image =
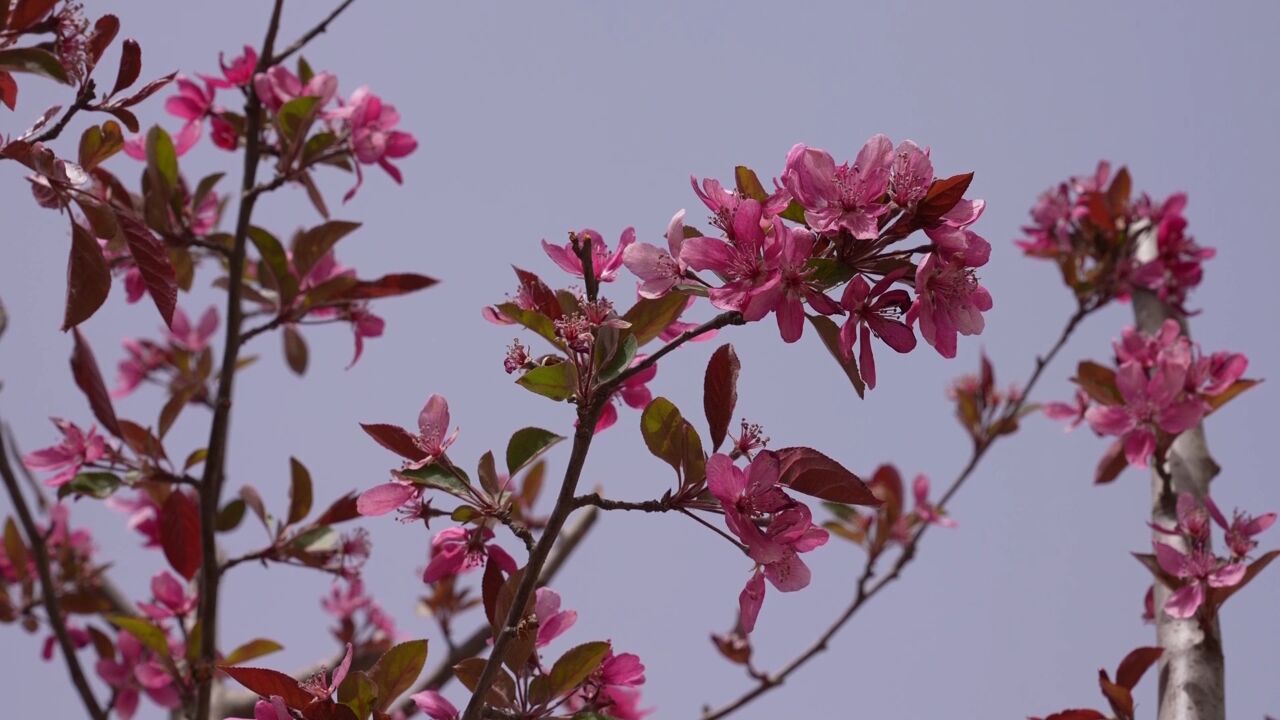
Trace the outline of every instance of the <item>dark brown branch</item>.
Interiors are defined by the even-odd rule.
[[[700,325],[681,334],[646,358],[621,372],[611,380],[601,385],[596,394],[606,398],[631,377],[655,365],[660,359],[685,343],[706,333],[732,325],[744,325],[745,321],[740,313],[733,311],[727,311]]]
[[[65,112],[55,125],[30,140],[31,143],[44,143],[56,139],[61,134],[75,114],[82,110],[87,109],[94,99],[96,91],[94,82],[90,79],[80,89],[73,103]]]
[[[269,55],[264,56],[270,59],[264,64],[268,66],[277,65],[292,55],[298,52],[313,39],[327,31],[329,25],[355,1],[353,0],[344,0],[327,16],[317,25],[287,47],[278,55],[273,58]]]
[[[863,605],[900,576],[904,568],[914,559],[917,548],[929,526],[925,524],[919,527],[906,543],[889,573],[872,583],[876,573],[877,554],[870,556],[858,581],[853,599],[845,609],[821,634],[817,639],[778,671],[757,677],[757,685],[734,700],[716,709],[704,708],[701,720],[720,720],[785,682],[788,677],[826,649],[833,638],[853,617]],[[1043,357],[1037,357],[1035,366],[1018,399],[1007,408],[1003,417],[994,426],[999,427],[1004,419],[1016,418],[1025,406],[1031,391],[1042,376],[1043,372],[1066,343],[1082,320],[1092,312],[1092,308],[1081,307],[1070,318],[1052,348]],[[953,482],[940,497],[937,506],[941,510],[972,475],[982,459],[1000,436],[996,435],[975,443],[970,459]]]
[[[257,196],[249,192],[255,186],[261,151],[262,108],[257,93],[248,93],[245,106],[246,128],[245,160],[242,182],[243,195],[239,207],[228,272],[227,329],[207,454],[200,490],[202,563],[201,570],[201,591],[198,618],[201,628],[200,666],[196,668],[197,689],[196,720],[209,720],[216,658],[219,569],[215,534],[218,506],[224,477],[235,374],[237,370],[243,309],[241,305],[243,274],[246,259],[248,230]],[[275,0],[255,73],[265,71],[272,56],[284,0]]]
[[[74,685],[89,716],[95,720],[106,720],[106,714],[99,704],[81,666],[56,597],[56,588],[52,575],[48,551],[43,534],[38,529],[8,459],[5,439],[0,432],[0,474],[31,548],[41,587],[41,593],[45,610]]]

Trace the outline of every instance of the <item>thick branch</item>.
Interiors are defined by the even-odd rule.
[[[873,584],[878,556],[870,556],[858,581],[853,599],[841,614],[824,631],[816,640],[777,672],[760,676],[754,687],[734,700],[716,709],[705,708],[701,720],[721,720],[781,684],[792,674],[826,649],[833,638],[854,616],[863,605],[900,576],[904,568],[914,559],[917,548],[929,526],[925,524],[918,528],[905,545],[889,573]],[[1045,369],[1064,346],[1079,324],[1093,309],[1081,307],[1075,312],[1064,327],[1056,342],[1044,356],[1037,358],[1035,366],[1018,399],[1007,408],[1004,418],[1015,418],[1022,410]],[[970,459],[960,473],[940,497],[936,507],[942,509],[972,475],[982,459],[1000,435],[975,442]],[[995,427],[1004,423],[999,419]]]
[[[198,618],[201,628],[200,666],[197,670],[197,693],[196,720],[210,720],[214,665],[216,659],[219,570],[215,534],[216,517],[224,477],[234,381],[237,368],[243,312],[241,300],[248,231],[257,195],[250,192],[255,186],[261,151],[262,108],[257,94],[249,92],[245,106],[246,128],[246,145],[242,187],[243,193],[239,208],[229,267],[226,336],[205,466],[200,489],[202,563],[201,572],[201,592]],[[283,0],[275,0],[256,72],[265,71],[272,56],[281,16]]]
[[[74,685],[89,716],[95,720],[105,720],[106,714],[98,703],[81,666],[57,600],[55,584],[53,580],[48,552],[44,536],[37,527],[8,459],[4,434],[0,432],[0,474],[30,545],[41,586],[41,594],[45,610]]]

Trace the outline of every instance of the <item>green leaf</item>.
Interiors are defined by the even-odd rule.
[[[235,529],[241,522],[245,514],[246,504],[243,499],[236,499],[229,502],[220,509],[216,517],[215,527],[218,532],[228,532]]]
[[[320,98],[313,96],[301,96],[287,102],[278,111],[277,118],[282,134],[288,139],[293,140],[309,125]]]
[[[496,497],[500,492],[494,456],[492,451],[486,451],[479,461],[477,469],[477,476],[482,488],[493,497]]]
[[[762,203],[768,199],[768,194],[761,183],[757,175],[752,169],[741,165],[735,167],[735,178],[738,191],[742,196],[756,200]]]
[[[171,657],[167,637],[164,631],[151,622],[142,618],[123,615],[109,615],[104,618],[114,626],[133,635],[142,645],[158,655],[165,658]]]
[[[88,472],[76,475],[71,482],[58,488],[57,495],[59,499],[73,494],[80,497],[86,496],[98,499],[103,499],[113,494],[121,484],[121,479],[111,472]]]
[[[683,462],[684,426],[686,422],[677,407],[664,397],[657,397],[646,406],[641,417],[641,432],[646,445],[652,454],[671,465],[676,471],[680,471]]]
[[[638,351],[638,343],[635,337],[624,330],[624,334],[621,343],[600,368],[598,375],[598,382],[607,382],[614,378],[630,366]]]
[[[248,230],[248,234],[270,272],[276,289],[280,294],[282,307],[290,304],[297,293],[297,280],[290,268],[288,257],[283,246],[277,238],[264,229],[251,225]]]
[[[0,50],[0,71],[37,74],[64,84],[71,84],[71,80],[57,56],[45,49],[33,47]]]
[[[525,310],[513,303],[502,303],[497,306],[497,310],[506,318],[534,332],[550,342],[555,348],[564,349],[563,344],[556,334],[553,321],[547,316],[535,310]]]
[[[792,200],[787,207],[779,216],[786,220],[807,225],[804,208],[797,201]]]
[[[658,337],[662,331],[681,315],[687,302],[687,295],[679,292],[671,292],[661,298],[653,299],[642,298],[621,318],[630,324],[630,333],[635,336],[637,344],[641,346]]]
[[[553,446],[566,438],[539,427],[526,427],[515,432],[510,439],[506,451],[506,461],[509,475],[513,477],[521,470]]]
[[[320,552],[331,549],[336,546],[340,539],[338,534],[331,526],[323,525],[311,529],[295,537],[290,544],[294,550],[309,553]]]
[[[549,674],[549,694],[554,698],[567,694],[584,682],[601,664],[610,650],[610,643],[601,641],[582,644],[569,650],[556,661]]]
[[[149,130],[146,141],[146,151],[148,170],[153,173],[153,177],[163,181],[162,190],[165,197],[169,196],[178,185],[179,175],[177,155],[174,145],[170,136],[163,128],[157,125]]]
[[[223,663],[229,665],[235,665],[282,650],[283,646],[272,640],[261,638],[257,638],[241,645],[233,650],[223,659]]]
[[[845,283],[851,279],[857,274],[853,268],[837,259],[831,258],[810,258],[805,265],[810,272],[810,281],[819,287],[824,289]]]
[[[290,501],[287,524],[293,524],[303,519],[311,510],[313,499],[312,480],[309,472],[305,466],[295,458],[290,457],[291,476]]]
[[[298,277],[306,277],[317,262],[329,252],[337,242],[361,226],[359,222],[338,221],[329,221],[309,229],[297,238],[293,250],[293,265]]]
[[[853,386],[855,391],[860,398],[864,397],[865,386],[857,367],[856,363],[852,357],[846,359],[840,349],[839,338],[839,329],[834,322],[825,316],[817,315],[810,315],[809,319],[829,353],[837,362]]]
[[[401,643],[389,649],[369,671],[369,677],[378,688],[376,708],[384,713],[401,694],[413,687],[426,661],[428,653],[428,644],[426,639]]]
[[[561,362],[551,365],[541,366],[528,371],[515,382],[536,394],[560,401],[576,396],[577,386],[576,373],[572,364],[567,362]]]
[[[437,463],[417,469],[409,469],[398,471],[399,475],[420,484],[440,490],[461,498],[470,498],[470,483],[465,483],[451,472]],[[459,468],[458,473],[466,477]]]
[[[378,688],[368,674],[363,671],[354,671],[349,673],[337,690],[337,700],[351,709],[355,714],[357,718],[367,718],[374,708],[378,697]]]

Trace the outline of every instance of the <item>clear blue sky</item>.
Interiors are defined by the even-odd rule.
[[[444,280],[422,295],[380,304],[389,328],[349,373],[350,337],[342,328],[312,329],[312,373],[302,382],[287,374],[276,337],[253,342],[264,360],[243,375],[233,424],[231,484],[254,481],[271,503],[284,503],[290,454],[309,464],[323,499],[382,481],[394,459],[359,433],[356,420],[411,423],[428,393],[446,393],[462,431],[454,455],[467,464],[525,424],[566,429],[571,413],[511,386],[500,361],[513,332],[483,323],[477,309],[512,289],[511,262],[557,277],[537,241],[590,225],[613,241],[627,224],[654,242],[676,208],[702,216],[687,175],[726,177],[742,162],[774,176],[793,142],[804,141],[849,158],[874,131],[931,145],[940,173],[976,171],[972,192],[990,203],[978,228],[996,247],[982,277],[996,299],[986,332],[948,363],[926,348],[904,359],[881,355],[879,389],[859,402],[813,337],[783,347],[772,323],[730,331],[744,366],[739,412],[764,425],[777,444],[812,444],[863,473],[886,461],[947,483],[967,458],[967,444],[942,393],[948,378],[972,370],[985,346],[1003,383],[1023,377],[1072,308],[1051,267],[1022,259],[1011,243],[1037,193],[1063,176],[1090,170],[1100,156],[1130,165],[1137,187],[1159,195],[1186,189],[1192,232],[1219,251],[1191,305],[1203,308],[1192,329],[1208,350],[1245,350],[1265,384],[1212,419],[1208,438],[1224,470],[1214,488],[1221,505],[1280,510],[1280,489],[1270,458],[1280,365],[1274,286],[1280,251],[1271,236],[1280,142],[1276,133],[1279,6],[1273,3],[838,3],[677,2],[419,3],[363,0],[305,53],[314,67],[338,72],[344,94],[365,83],[397,106],[422,145],[405,163],[403,189],[374,172],[357,199],[335,211],[366,226],[342,245],[340,257],[369,275],[410,268]],[[959,529],[930,534],[918,562],[839,637],[830,654],[739,717],[809,717],[851,712],[878,718],[1012,718],[1101,703],[1095,673],[1154,636],[1138,617],[1147,579],[1128,552],[1147,548],[1148,478],[1135,470],[1105,489],[1089,485],[1103,442],[1036,418],[996,449],[952,507]],[[608,637],[649,665],[646,697],[663,718],[688,718],[748,686],[705,639],[728,624],[746,567],[723,543],[680,517],[608,516],[557,585],[581,619],[568,641]],[[30,202],[19,173],[5,166],[0,287],[12,323],[0,346],[0,411],[28,450],[52,439],[46,415],[90,419],[65,367],[71,340],[58,332],[67,241],[66,222]],[[266,2],[120,5],[125,34],[143,42],[145,75],[215,70],[217,53],[260,41]],[[243,569],[226,583],[226,645],[263,634],[287,646],[270,662],[287,670],[332,653],[318,601],[328,581],[304,572]],[[1231,717],[1246,719],[1280,711],[1275,672],[1280,573],[1271,571],[1229,603],[1224,621]],[[847,600],[862,552],[837,541],[810,555],[815,581],[805,593],[769,596],[756,637],[758,663],[772,669],[808,642]],[[420,530],[371,521],[376,550],[367,575],[407,635],[431,634],[432,622],[413,614],[427,542]],[[6,628],[0,679],[11,716],[75,717],[78,711],[61,666],[38,661],[38,639]],[[636,413],[625,409],[589,461],[585,481],[626,499],[657,496],[670,480],[638,439]],[[143,551],[115,514],[81,505],[73,516],[91,525],[120,582],[140,592],[164,559]],[[124,306],[120,288],[85,328],[105,366],[114,368],[122,336],[153,333],[158,322],[150,306]],[[1129,317],[1123,305],[1090,319],[1039,391],[1042,399],[1068,396],[1066,379],[1077,359],[1103,356]],[[696,415],[708,344],[665,361],[651,387]],[[264,205],[258,221],[282,233],[317,219],[299,192],[281,192]],[[330,3],[289,2],[282,37],[291,38],[316,21]],[[18,131],[52,99],[27,82],[17,116],[5,113],[4,129]],[[189,411],[172,434],[179,457],[203,442],[206,418]],[[220,151],[203,148],[183,163],[189,176],[233,167]],[[153,417],[161,398],[148,390],[120,404],[125,416]],[[197,312],[218,297],[204,275],[186,308]],[[1140,714],[1154,712],[1154,680],[1139,691]],[[244,530],[229,544],[248,549],[259,537]],[[124,156],[112,162],[128,177],[138,170]]]

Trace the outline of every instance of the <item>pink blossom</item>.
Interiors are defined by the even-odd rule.
[[[739,627],[741,634],[748,635],[753,631],[764,600],[766,590],[763,573],[757,567],[741,592],[739,598]]]
[[[954,519],[946,517],[942,510],[927,500],[930,487],[930,482],[927,476],[919,473],[913,481],[914,513],[924,524],[933,524],[947,528],[953,528],[958,525]]]
[[[725,283],[722,287],[709,289],[709,298],[717,309],[739,311],[748,322],[761,319],[778,304],[782,293],[781,277],[778,268],[778,257],[782,249],[780,244],[767,242],[761,225],[763,208],[759,202],[751,199],[742,199],[731,216],[727,241],[708,237],[687,238],[681,249],[681,258],[693,271],[709,270],[715,272]]]
[[[290,712],[288,707],[280,696],[274,695],[269,698],[259,700],[254,704],[254,718],[227,718],[227,720],[292,720],[293,716]]]
[[[957,351],[957,334],[970,335],[980,334],[985,326],[982,314],[993,307],[991,295],[979,282],[970,266],[966,265],[963,256],[944,259],[936,252],[925,255],[917,270],[916,277],[917,298],[907,314],[908,324],[918,321],[921,337],[945,358],[954,358]]]
[[[656,377],[657,365],[655,364],[627,378],[603,405],[595,426],[594,432],[599,433],[615,424],[618,418],[617,409],[615,403],[619,399],[630,407],[642,411],[652,399],[652,392],[648,389],[647,384]],[[647,356],[642,354],[635,357],[631,363],[632,367],[644,361]]]
[[[593,274],[599,282],[612,282],[623,264],[626,251],[636,240],[634,227],[627,227],[622,233],[617,247],[610,253],[600,233],[591,229],[585,229],[574,235],[565,246],[554,245],[542,239],[542,247],[550,259],[563,270],[577,277],[583,277],[583,266],[575,248],[575,242],[590,242]]]
[[[231,151],[236,150],[239,144],[240,132],[237,126],[220,115],[214,114],[210,118],[211,139],[216,146],[224,150]]]
[[[714,226],[726,232],[732,232],[733,218],[742,203],[749,199],[735,191],[731,191],[723,187],[719,180],[712,178],[705,178],[700,185],[696,177],[691,176],[690,181],[695,193],[712,213],[711,221]],[[763,225],[768,226],[774,217],[784,212],[792,200],[790,192],[779,186],[761,205],[761,218]]]
[[[356,612],[370,606],[373,601],[364,591],[363,581],[358,577],[349,579],[344,583],[335,582],[331,588],[329,594],[321,599],[321,607],[328,614],[341,621],[350,620]]]
[[[924,229],[926,235],[932,240],[937,252],[943,259],[959,258],[966,267],[980,267],[986,264],[989,259],[991,249],[990,242],[967,228],[979,219],[985,207],[985,201],[962,199],[936,222],[926,225]]]
[[[1275,523],[1278,514],[1272,512],[1257,516],[1252,516],[1238,510],[1234,511],[1232,521],[1228,523],[1224,515],[1211,498],[1205,496],[1204,503],[1213,520],[1225,531],[1226,544],[1236,559],[1244,558],[1256,548],[1257,544],[1253,537],[1265,531]]]
[[[1174,436],[1194,426],[1203,417],[1204,405],[1199,399],[1181,395],[1187,368],[1176,363],[1165,361],[1156,368],[1149,378],[1141,366],[1134,362],[1123,364],[1117,373],[1116,383],[1125,404],[1113,406],[1093,406],[1086,413],[1086,419],[1098,434],[1119,436],[1123,439],[1126,458],[1130,464],[1139,467],[1146,467],[1148,459],[1156,448],[1155,428]]]
[[[71,621],[66,621],[66,628],[68,636],[73,646],[77,650],[86,647],[92,643],[92,637],[88,631],[79,625]],[[51,661],[58,646],[56,633],[50,633],[45,639],[42,647],[41,656],[44,661]],[[0,559],[3,559],[3,549],[0,547]],[[0,573],[1,578],[4,573]]]
[[[139,607],[148,616],[154,620],[159,621],[174,617],[182,617],[194,610],[197,601],[197,597],[194,592],[188,594],[182,583],[166,571],[162,571],[153,576],[151,583],[151,590],[156,603],[139,603]]]
[[[399,169],[390,161],[408,156],[417,148],[417,140],[409,133],[395,129],[401,118],[393,105],[382,102],[381,98],[362,86],[352,94],[349,104],[330,114],[331,117],[345,120],[349,125],[352,151],[359,164],[377,164],[398,184],[402,184],[403,177]],[[359,188],[362,181],[357,164],[357,184],[344,195],[344,201],[349,200]]]
[[[346,677],[350,669],[353,658],[353,646],[348,641],[343,658],[330,677],[324,668],[315,675],[300,683],[301,688],[321,700],[330,698]]]
[[[219,213],[220,199],[216,191],[210,190],[201,199],[199,206],[192,206],[189,201],[185,209],[188,214],[188,221],[191,232],[199,237],[209,234],[215,229]]]
[[[921,148],[911,140],[905,140],[895,149],[890,170],[890,195],[894,203],[905,209],[912,209],[918,201],[925,197],[933,181],[933,169],[929,154],[929,148]]]
[[[645,681],[645,667],[636,655],[629,653],[616,654],[610,649],[601,665],[592,675],[587,682],[597,687],[596,706],[608,716],[621,720],[640,720],[653,711],[638,708],[640,697],[638,689]]]
[[[28,454],[23,458],[23,462],[29,469],[37,471],[57,471],[55,475],[45,480],[45,484],[51,487],[58,487],[70,482],[80,471],[84,465],[94,463],[103,458],[107,453],[104,440],[96,431],[96,427],[90,427],[87,433],[83,431],[75,424],[60,418],[50,418],[63,436],[60,443]]]
[[[895,155],[891,141],[885,135],[877,134],[870,138],[862,148],[853,164],[836,165],[831,155],[822,150],[798,144],[788,153],[782,183],[805,210],[805,218],[817,232],[832,233],[844,228],[857,239],[875,239],[879,234],[878,219],[889,210],[883,199],[888,187]]]
[[[423,581],[428,584],[484,565],[490,559],[508,574],[515,572],[516,564],[513,558],[497,544],[492,542],[495,533],[487,528],[476,528],[469,531],[462,527],[453,527],[442,531],[433,538],[431,558],[424,572]]]
[[[559,594],[549,588],[537,588],[535,593],[534,612],[538,621],[538,629],[536,641],[536,647],[545,647],[568,630],[576,623],[577,617],[576,611],[570,610],[561,610],[561,598]]]
[[[145,541],[143,547],[149,548],[160,547],[159,526],[158,519],[159,505],[145,492],[139,491],[132,500],[125,500],[122,494],[118,493],[110,497],[105,501],[109,508],[130,514],[127,525],[131,530],[135,530],[143,536]]]
[[[214,112],[214,102],[215,88],[206,80],[203,87],[187,78],[179,77],[175,82],[178,92],[166,99],[165,108],[170,115],[186,121],[182,127],[172,139],[176,155],[180,157],[192,148],[200,137],[204,118]],[[137,160],[146,160],[146,134],[139,134],[127,141],[123,148],[127,155]]]
[[[433,720],[456,720],[459,716],[459,712],[455,706],[436,690],[427,690],[411,695],[410,698],[420,710]]]
[[[259,59],[257,51],[251,45],[245,45],[241,55],[234,57],[229,64],[225,60],[225,54],[220,51],[218,60],[222,73],[222,78],[216,78],[208,76],[200,76],[211,86],[224,89],[248,84],[252,78]]]
[[[1248,366],[1248,358],[1240,353],[1216,352],[1208,357],[1201,356],[1194,358],[1189,368],[1187,378],[1187,390],[1206,396],[1218,395],[1224,392],[1240,379]]]
[[[171,326],[167,330],[167,334],[170,341],[174,346],[195,354],[202,352],[209,346],[209,341],[217,330],[219,325],[219,319],[216,307],[210,306],[203,314],[196,325],[192,326],[187,314],[179,307],[174,310]]]
[[[668,248],[664,250],[648,243],[637,243],[627,246],[623,252],[623,262],[627,269],[639,278],[638,294],[644,298],[655,298],[662,297],[679,284],[684,278],[686,267],[680,257],[684,239],[684,223],[685,209],[675,213],[669,224],[666,234]]]
[[[277,111],[286,103],[299,97],[318,97],[317,107],[323,107],[333,99],[337,90],[337,77],[324,71],[313,75],[305,85],[301,81],[297,76],[285,67],[277,65],[270,68],[265,72],[256,74],[253,79],[254,90],[264,105],[273,112]]]
[[[118,658],[99,659],[95,667],[98,674],[116,693],[115,713],[123,720],[131,720],[139,705],[139,692],[143,693],[155,703],[163,708],[172,709],[181,706],[181,698],[173,679],[159,662],[142,645],[134,636],[122,630],[117,637]]]
[[[350,325],[354,336],[355,350],[351,363],[347,366],[348,370],[357,363],[363,352],[365,339],[381,337],[385,329],[385,320],[370,311],[363,304],[356,304],[347,309],[346,318]]]
[[[447,400],[441,395],[433,394],[427,400],[419,415],[418,422],[419,434],[413,439],[424,455],[417,460],[407,461],[404,465],[404,469],[419,469],[436,462],[442,457],[457,438],[460,429],[455,428],[451,434],[449,433],[450,415]]]
[[[1149,335],[1132,326],[1124,328],[1120,341],[1112,343],[1118,364],[1135,362],[1148,369],[1155,367],[1160,360],[1165,358],[1188,364],[1191,356],[1191,342],[1183,333],[1180,326],[1175,319],[1166,319],[1155,333]]]
[[[1156,226],[1156,257],[1135,269],[1130,279],[1137,285],[1155,291],[1159,299],[1180,307],[1188,292],[1200,284],[1203,276],[1202,262],[1215,257],[1216,249],[1199,246],[1186,231],[1187,221],[1182,213],[1186,203],[1186,195],[1180,193],[1170,197],[1152,219]]]
[[[1043,412],[1052,419],[1067,422],[1066,430],[1070,431],[1084,421],[1089,405],[1089,396],[1083,389],[1077,389],[1071,403],[1058,401],[1046,403],[1043,408]]]
[[[799,340],[803,332],[805,315],[802,303],[807,302],[814,311],[825,315],[842,314],[842,308],[811,281],[812,271],[807,265],[815,243],[814,235],[808,229],[798,228],[792,229],[784,224],[780,218],[773,218],[773,234],[767,241],[779,245],[778,263],[781,291],[775,310],[780,334],[784,342],[791,343]]]
[[[1218,588],[1235,586],[1244,578],[1246,567],[1241,563],[1225,563],[1203,549],[1193,550],[1186,554],[1164,543],[1153,543],[1157,561],[1162,570],[1183,581],[1183,585],[1173,592],[1164,604],[1164,611],[1171,617],[1181,619],[1192,618],[1205,600],[1206,588]]]
[[[841,307],[849,313],[840,331],[840,349],[845,358],[852,358],[853,347],[860,337],[859,371],[868,388],[876,387],[876,368],[870,340],[873,334],[899,353],[908,353],[916,347],[916,338],[911,328],[900,319],[910,307],[911,301],[906,289],[889,289],[894,282],[902,277],[906,270],[889,273],[872,287],[862,275],[855,276],[846,287],[841,300]]]

